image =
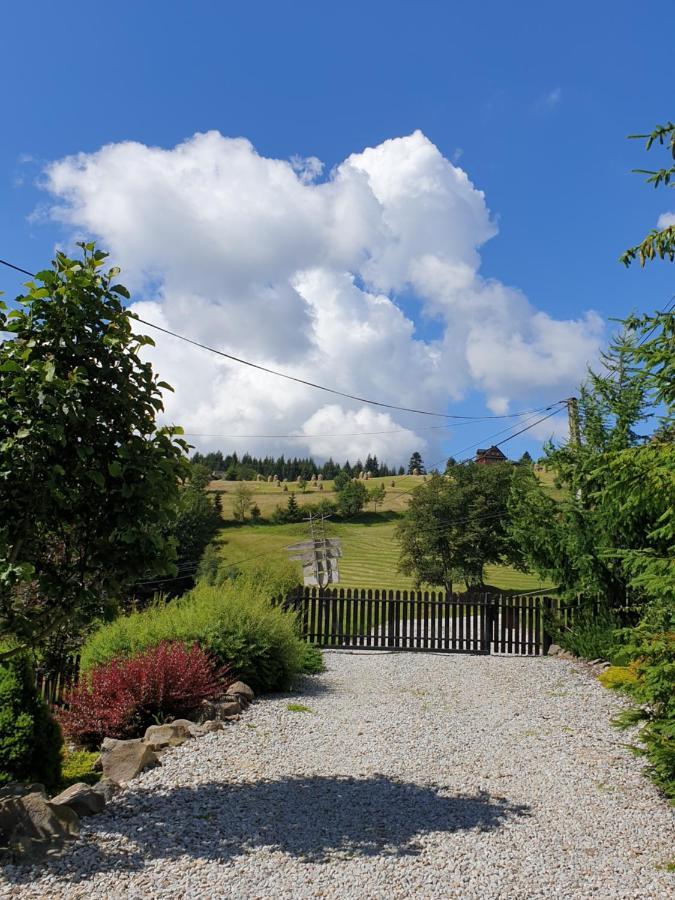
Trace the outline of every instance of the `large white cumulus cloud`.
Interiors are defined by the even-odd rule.
[[[533,307],[521,292],[479,275],[479,247],[497,233],[482,192],[419,131],[352,155],[323,178],[319,159],[285,161],[261,157],[247,140],[201,133],[170,150],[125,141],[52,163],[46,171],[46,187],[54,199],[51,214],[77,232],[95,236],[123,268],[126,282],[145,300],[134,305],[144,318],[214,347],[340,390],[401,405],[447,410],[449,402],[477,390],[494,412],[559,398],[571,391],[597,352],[603,326],[592,312],[577,320],[557,320]],[[167,399],[167,414],[192,434],[295,434],[293,442],[246,438],[241,449],[355,458],[373,452],[393,462],[428,444],[431,433],[409,416],[377,411],[233,364],[170,338],[159,336],[153,362],[177,391]],[[423,314],[439,323],[435,340],[420,340],[413,321],[396,301],[403,294],[417,298]],[[233,445],[217,436],[198,439],[200,447]]]

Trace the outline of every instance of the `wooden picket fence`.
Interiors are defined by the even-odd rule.
[[[39,695],[50,705],[62,705],[71,689],[77,682],[79,670],[79,656],[72,656],[64,659],[58,671],[52,671],[46,672],[38,668],[35,674],[36,687]]]
[[[284,599],[284,606],[296,612],[301,634],[306,641],[324,647],[362,648],[486,654],[490,653],[532,655],[546,654],[552,639],[546,629],[547,613],[564,608],[557,597],[526,595],[519,596],[485,595],[470,597],[454,595],[447,597],[443,592],[299,587]],[[566,613],[569,622],[574,613],[571,607]]]
[[[482,654],[540,655],[546,653],[552,641],[546,627],[550,613],[565,627],[572,624],[581,606],[582,600],[564,603],[557,597],[533,595],[508,596],[500,595],[484,595],[469,599],[455,594],[448,598],[443,592],[299,587],[284,597],[275,598],[273,602],[296,611],[301,636],[307,641],[322,647],[332,647]],[[65,658],[58,672],[36,670],[36,686],[39,694],[51,705],[62,705],[77,682],[79,667],[79,656]]]

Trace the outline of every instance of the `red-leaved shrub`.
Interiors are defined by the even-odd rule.
[[[206,653],[196,644],[189,648],[179,643],[164,642],[132,658],[119,659],[93,669],[72,691],[65,707],[59,711],[58,718],[65,734],[79,746],[97,749],[104,737],[125,738],[139,736],[148,725],[166,718],[188,716],[203,700],[219,696],[233,679],[229,676],[229,667],[217,667]]]

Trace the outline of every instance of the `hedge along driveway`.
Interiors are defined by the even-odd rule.
[[[226,582],[216,588],[201,583],[182,598],[165,603],[158,603],[145,610],[121,617],[103,626],[86,641],[81,654],[81,667],[84,674],[97,665],[136,654],[165,642],[178,641],[190,645],[197,642],[223,665],[230,666],[231,671],[251,685],[256,692],[287,689],[296,675],[302,672],[308,657],[307,647],[298,637],[293,613],[272,605],[271,598],[285,592],[294,582],[293,572],[288,569],[275,572],[258,571]]]

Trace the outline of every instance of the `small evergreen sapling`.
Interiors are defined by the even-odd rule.
[[[59,727],[52,717],[47,706],[37,693],[34,673],[27,654],[22,653],[0,664],[0,785],[12,781],[36,781],[48,787],[56,787],[60,778],[60,753],[62,741]]]

